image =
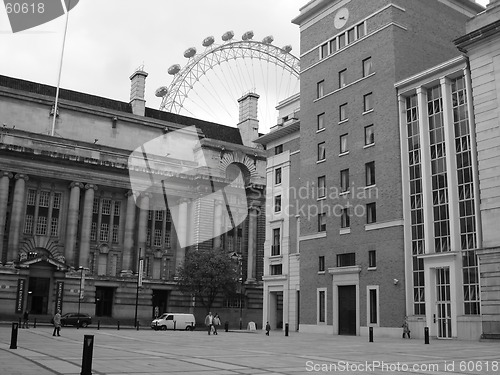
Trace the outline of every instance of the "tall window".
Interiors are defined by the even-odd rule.
[[[344,134],[340,136],[340,154],[341,154],[345,153],[349,151],[348,148],[348,134]]]
[[[62,194],[58,192],[53,192],[45,190],[38,191],[34,189],[28,189],[27,196],[24,227],[23,232],[26,234],[34,234],[44,236],[48,235],[56,237],[59,235],[60,213]]]
[[[326,195],[326,176],[320,176],[319,178],[318,176],[317,194],[318,198],[324,198]]]
[[[280,233],[280,228],[276,228],[274,229],[273,230],[273,242],[271,251],[271,255],[274,256],[280,255],[280,244],[281,240]]]
[[[318,161],[321,161],[326,159],[326,149],[325,142],[322,142],[318,144]]]
[[[343,69],[338,73],[339,81],[339,88],[346,86],[347,82],[347,69]]]
[[[318,272],[324,272],[325,270],[325,257],[323,256],[319,256],[319,259]]]
[[[339,106],[339,121],[344,121],[348,119],[347,108],[347,103],[345,103]]]
[[[364,59],[362,63],[363,65],[363,77],[365,77],[372,73],[372,58],[370,57],[365,59]]]
[[[317,130],[321,130],[325,128],[325,113],[322,113],[317,116]]]
[[[320,98],[324,96],[324,80],[323,80],[317,83],[317,98]]]
[[[366,186],[370,186],[375,185],[375,162],[370,162],[365,164],[365,172]]]
[[[369,323],[372,324],[378,324],[378,306],[377,289],[373,288],[369,288]]]
[[[366,34],[365,29],[365,24],[364,22],[356,26],[357,33],[357,37],[358,39],[362,37]]]
[[[325,58],[328,54],[328,43],[323,43],[325,44],[321,45],[320,52],[320,58]]]
[[[326,230],[326,213],[319,213],[318,216],[318,232],[325,232]]]
[[[170,211],[167,209],[166,211],[164,210],[149,211],[148,216],[147,241],[149,245],[157,249],[162,248],[166,248],[170,247],[171,222],[170,221]]]
[[[340,182],[341,192],[347,192],[349,189],[349,169],[345,169],[340,171]]]
[[[343,267],[352,266],[356,265],[355,257],[355,253],[345,253],[341,254],[337,254],[337,267]]]
[[[277,155],[283,153],[283,145],[282,144],[275,146],[274,152],[275,150],[275,155]]]
[[[415,315],[425,315],[424,272],[423,259],[418,256],[424,253],[424,227],[423,204],[422,182],[420,132],[418,113],[418,105],[417,94],[406,98],[406,118],[409,170],[411,226],[412,260],[413,286],[413,307]]]
[[[369,111],[373,109],[373,94],[371,93],[369,93],[363,96],[363,105],[364,103],[363,111],[365,112]]]
[[[277,195],[274,200],[274,212],[280,212],[281,210],[281,195]]]
[[[365,146],[369,145],[374,144],[374,128],[373,124],[371,125],[365,126],[364,131],[365,129]]]
[[[282,171],[281,167],[279,167],[275,169],[275,184],[281,184],[282,180]]]
[[[349,208],[344,208],[342,209],[341,220],[341,228],[349,228],[350,226],[350,213]]]
[[[324,290],[319,290],[318,293],[318,323],[325,323],[326,321],[326,291]]]
[[[271,265],[270,267],[271,275],[281,275],[282,273],[282,264],[278,264],[276,265]]]
[[[367,224],[375,223],[377,221],[376,218],[376,203],[368,203],[370,204],[366,204],[366,214]]]
[[[375,268],[376,266],[376,250],[369,250],[368,255],[368,267],[371,268]]]

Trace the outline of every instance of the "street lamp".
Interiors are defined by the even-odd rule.
[[[79,286],[78,305],[77,325],[77,329],[79,329],[80,323],[80,309],[82,297],[82,293],[83,275],[84,271],[89,270],[89,268],[83,267],[81,266],[77,269],[80,270],[80,282]]]
[[[243,289],[242,284],[243,286],[242,271],[242,259],[241,254],[239,254],[235,252],[233,252],[231,256],[232,259],[238,262],[238,280],[240,285],[239,292],[239,329],[242,330],[242,293]]]
[[[141,256],[141,254],[142,248],[139,248],[138,260],[137,273],[137,278],[136,293],[135,308],[134,327],[137,327],[138,323],[137,321],[138,313],[138,306],[139,292],[139,288],[142,287],[143,267],[143,260]]]

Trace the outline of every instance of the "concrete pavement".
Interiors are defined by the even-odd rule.
[[[224,375],[247,374],[257,375],[321,373],[384,374],[500,374],[500,342],[475,342],[452,340],[432,340],[428,346],[421,340],[388,339],[375,337],[374,343],[369,343],[367,337],[336,336],[290,332],[290,336],[285,337],[282,331],[271,331],[269,338],[261,331],[250,333],[219,330],[219,336],[207,335],[207,331],[155,331],[145,328],[138,331],[131,329],[87,329],[63,328],[60,337],[52,337],[52,327],[43,326],[33,329],[19,329],[17,349],[10,349],[11,326],[0,326],[0,374],[8,375],[80,374],[81,370],[84,335],[94,335],[93,374],[100,375],[136,374],[211,375]]]

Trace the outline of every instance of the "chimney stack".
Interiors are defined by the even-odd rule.
[[[257,147],[257,145],[252,141],[258,138],[259,123],[257,115],[258,101],[260,96],[255,93],[251,92],[244,95],[238,100],[239,106],[239,121],[238,126],[244,146]]]
[[[130,76],[131,84],[130,103],[132,107],[132,113],[137,115],[144,116],[145,114],[145,103],[146,101],[144,97],[145,93],[145,81],[148,74],[144,70],[143,72],[143,67],[140,67]]]

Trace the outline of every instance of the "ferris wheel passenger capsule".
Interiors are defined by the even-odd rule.
[[[168,87],[164,86],[160,86],[155,92],[155,96],[158,97],[162,97],[166,95],[168,91]]]
[[[168,68],[168,74],[173,75],[177,74],[180,70],[181,68],[179,64],[174,64]]]
[[[234,32],[232,31],[228,31],[226,32],[222,35],[222,39],[223,41],[227,41],[233,39],[234,35]]]
[[[274,39],[273,36],[266,36],[262,41],[262,43],[266,44],[270,44],[272,43]]]
[[[252,39],[254,35],[253,31],[249,31],[245,32],[242,36],[242,40],[250,40]]]
[[[282,49],[283,52],[286,53],[290,53],[292,49],[292,46],[290,45],[285,45]]]
[[[208,47],[214,43],[214,38],[213,36],[209,36],[207,37],[203,40],[202,44],[204,47]]]
[[[196,53],[196,49],[195,47],[191,47],[189,48],[184,52],[184,56],[185,58],[189,58],[193,57]]]

